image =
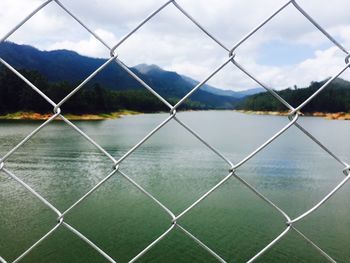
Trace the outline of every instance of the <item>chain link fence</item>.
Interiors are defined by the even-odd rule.
[[[50,4],[56,4],[108,49],[111,57],[63,99],[59,103],[54,102],[13,67],[0,57],[0,62],[26,83],[32,89],[45,99],[53,108],[53,115],[26,137],[16,146],[0,159],[0,170],[24,187],[57,215],[57,224],[48,232],[28,248],[12,262],[19,262],[29,253],[59,228],[64,227],[83,240],[110,262],[116,263],[119,259],[114,259],[84,235],[65,221],[65,216],[97,190],[102,185],[106,183],[109,178],[118,174],[128,180],[133,185],[165,211],[169,216],[169,228],[161,235],[131,259],[129,262],[135,262],[172,231],[177,228],[196,242],[220,262],[226,262],[232,260],[223,258],[177,222],[207,197],[215,191],[219,191],[220,187],[231,178],[237,179],[261,199],[281,214],[284,219],[285,225],[285,230],[272,240],[255,255],[251,255],[249,262],[253,262],[272,247],[284,236],[292,230],[314,247],[318,252],[331,262],[336,262],[332,257],[295,227],[295,223],[302,220],[315,211],[337,192],[350,178],[350,166],[335,154],[298,123],[302,109],[334,80],[350,67],[350,53],[322,27],[294,0],[288,1],[258,25],[231,48],[226,46],[205,28],[174,0],[167,1],[147,17],[117,43],[113,46],[109,45],[63,4],[58,0],[49,0],[44,2],[18,24],[0,40],[0,44],[6,40],[36,14]],[[275,134],[258,148],[238,163],[234,163],[176,116],[177,109],[194,93],[229,63],[233,64],[250,78],[265,89],[289,110],[288,124]],[[273,90],[262,82],[235,60],[236,49],[244,43],[278,14],[288,6],[293,6],[328,39],[344,53],[345,66],[313,94],[297,107],[293,107]],[[161,96],[126,66],[118,57],[117,49],[120,45],[160,12],[171,4],[205,34],[228,53],[228,59],[197,85],[186,95],[173,105]],[[61,109],[70,98],[81,89],[98,73],[111,63],[117,63],[131,76],[169,108],[170,115],[120,158],[116,159],[73,123],[61,114]],[[210,189],[195,202],[178,215],[174,213],[140,185],[121,170],[119,166],[125,159],[171,120],[178,123],[219,157],[226,162],[229,168],[228,175]],[[64,211],[60,211],[25,182],[19,178],[6,167],[6,162],[15,152],[35,135],[57,118],[61,119],[105,155],[114,164],[111,172],[77,201]],[[337,185],[321,200],[311,208],[295,218],[291,218],[287,213],[280,208],[256,189],[237,173],[237,168],[243,165],[249,160],[292,126],[296,127],[344,167],[343,171],[345,178]],[[6,259],[0,257],[0,262],[7,263]]]

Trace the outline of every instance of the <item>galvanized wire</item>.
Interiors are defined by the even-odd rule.
[[[236,259],[225,259],[206,245],[199,239],[179,224],[178,220],[184,216],[195,207],[229,180],[238,180],[263,201],[278,212],[284,220],[285,228],[282,232],[256,254],[251,256],[248,262],[253,262],[272,247],[291,230],[298,234],[326,259],[331,262],[336,262],[333,258],[295,227],[295,223],[306,218],[310,214],[315,211],[332,197],[340,188],[346,184],[350,177],[350,166],[303,127],[298,122],[302,109],[323,90],[346,70],[350,67],[349,52],[304,10],[295,0],[291,0],[286,2],[230,48],[226,47],[222,42],[206,29],[175,0],[166,1],[162,4],[128,33],[117,43],[110,45],[63,4],[58,0],[49,0],[44,2],[20,22],[1,39],[0,43],[5,41],[35,15],[50,4],[56,4],[93,36],[109,51],[111,58],[98,68],[60,102],[56,103],[2,58],[0,58],[0,62],[26,83],[31,88],[46,100],[53,108],[53,115],[28,135],[12,149],[0,159],[0,170],[26,189],[46,206],[52,210],[57,216],[57,222],[53,228],[28,248],[12,262],[18,262],[34,249],[60,227],[64,227],[83,240],[110,262],[116,263],[119,259],[114,259],[83,234],[64,220],[65,215],[82,203],[102,185],[107,183],[109,179],[117,174],[122,176],[147,197],[155,203],[169,215],[169,228],[161,235],[131,259],[128,262],[134,262],[140,258],[172,231],[177,228],[208,252],[220,262],[232,261]],[[251,153],[241,160],[237,162],[232,161],[217,149],[206,141],[203,137],[178,118],[176,110],[194,93],[225,67],[230,62],[259,85],[265,89],[289,110],[288,123],[269,139]],[[298,106],[294,108],[271,88],[261,82],[254,74],[250,72],[236,60],[238,47],[242,45],[252,36],[283,11],[287,6],[294,6],[309,22],[345,54],[345,67],[338,72],[313,94]],[[166,7],[172,5],[206,35],[228,53],[228,59],[212,72],[174,105],[170,103],[139,77],[122,61],[118,58],[117,49],[131,36],[145,25]],[[61,109],[67,101],[86,85],[91,79],[108,65],[113,62],[117,63],[127,73],[169,108],[171,114],[152,130],[141,140],[121,157],[117,159],[61,114]],[[177,215],[168,208],[158,199],[120,169],[119,165],[145,142],[172,120],[177,122],[192,135],[226,163],[228,167],[228,174],[215,185],[189,206]],[[35,135],[57,118],[61,118],[65,123],[94,146],[111,161],[112,166],[110,173],[64,211],[60,211],[23,180],[19,178],[6,167],[6,161],[27,142]],[[344,179],[339,182],[328,194],[307,211],[293,219],[284,211],[239,175],[239,168],[263,149],[268,146],[278,137],[282,135],[292,126],[296,127],[339,163],[343,166]],[[0,256],[0,262],[7,263],[5,259]]]

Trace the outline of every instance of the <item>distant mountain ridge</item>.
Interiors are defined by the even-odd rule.
[[[108,60],[83,56],[73,51],[65,50],[45,51],[41,51],[29,45],[20,45],[10,42],[5,42],[0,45],[0,57],[9,63],[17,69],[35,70],[39,72],[51,82],[60,82],[65,81],[76,84],[80,82],[86,78],[100,66]],[[155,65],[150,65],[142,64],[130,68],[134,73],[161,95],[168,99],[179,99],[188,93],[199,82],[190,78],[171,71],[166,71]],[[145,88],[116,63],[111,63],[106,67],[91,80],[88,86],[97,83],[106,88],[119,91],[135,89],[136,90]],[[236,103],[246,95],[240,92],[226,91],[218,89],[208,85],[205,85],[189,98],[193,101],[201,103],[209,108],[224,108],[228,109],[233,108]]]
[[[262,88],[258,88],[250,89],[242,91],[236,91],[220,89],[207,84],[204,84],[201,88],[201,89],[216,95],[225,96],[231,97],[240,98],[240,99],[245,97],[248,96],[264,92],[266,92],[266,90]],[[196,86],[199,82],[189,77],[182,75],[183,78],[192,83]]]

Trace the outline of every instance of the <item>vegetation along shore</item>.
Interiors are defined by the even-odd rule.
[[[64,117],[68,119],[68,120],[85,121],[95,121],[113,119],[117,119],[123,116],[141,114],[140,112],[126,110],[123,110],[119,111],[110,113],[92,114],[64,114]],[[52,116],[53,114],[46,113],[26,112],[14,112],[16,113],[12,113],[1,115],[0,116],[0,120],[46,120]],[[54,120],[61,120],[59,117]]]
[[[303,117],[304,116],[323,117],[324,118],[332,120],[350,120],[350,113],[341,112],[333,113],[318,112],[314,112],[312,113],[303,113]],[[243,110],[236,110],[234,111],[247,114],[264,115],[284,116],[288,116],[288,112],[284,111],[261,111]]]
[[[336,79],[325,88],[300,111],[306,116],[311,116],[324,117],[328,119],[350,120],[350,84],[348,81],[341,79]],[[246,113],[277,115],[286,115],[288,114],[286,106],[281,103],[268,92],[264,92],[262,93],[256,94],[249,96],[242,100],[235,106],[235,110]],[[312,82],[307,88],[299,88],[296,86],[284,90],[276,91],[275,92],[292,106],[296,107],[301,104],[321,88],[323,87],[327,80],[317,82]]]

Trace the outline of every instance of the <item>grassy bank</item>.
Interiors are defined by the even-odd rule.
[[[328,113],[318,112],[315,112],[311,113],[303,113],[304,116],[325,117],[323,118],[334,120],[350,120],[350,113],[339,112],[337,113]],[[268,115],[283,116],[287,116],[288,114],[288,112],[272,111],[260,111],[240,110],[234,110],[237,112],[249,114],[262,115]]]
[[[71,120],[75,120],[94,121],[101,120],[116,119],[126,115],[133,115],[140,114],[140,112],[131,111],[127,110],[121,110],[121,111],[109,113],[97,114],[83,114],[79,115],[75,114],[63,114],[67,119]],[[50,113],[46,114],[31,112],[14,112],[16,113],[11,113],[3,115],[0,115],[0,120],[46,120],[52,116],[54,114]],[[58,120],[62,120],[59,118],[55,119]]]

